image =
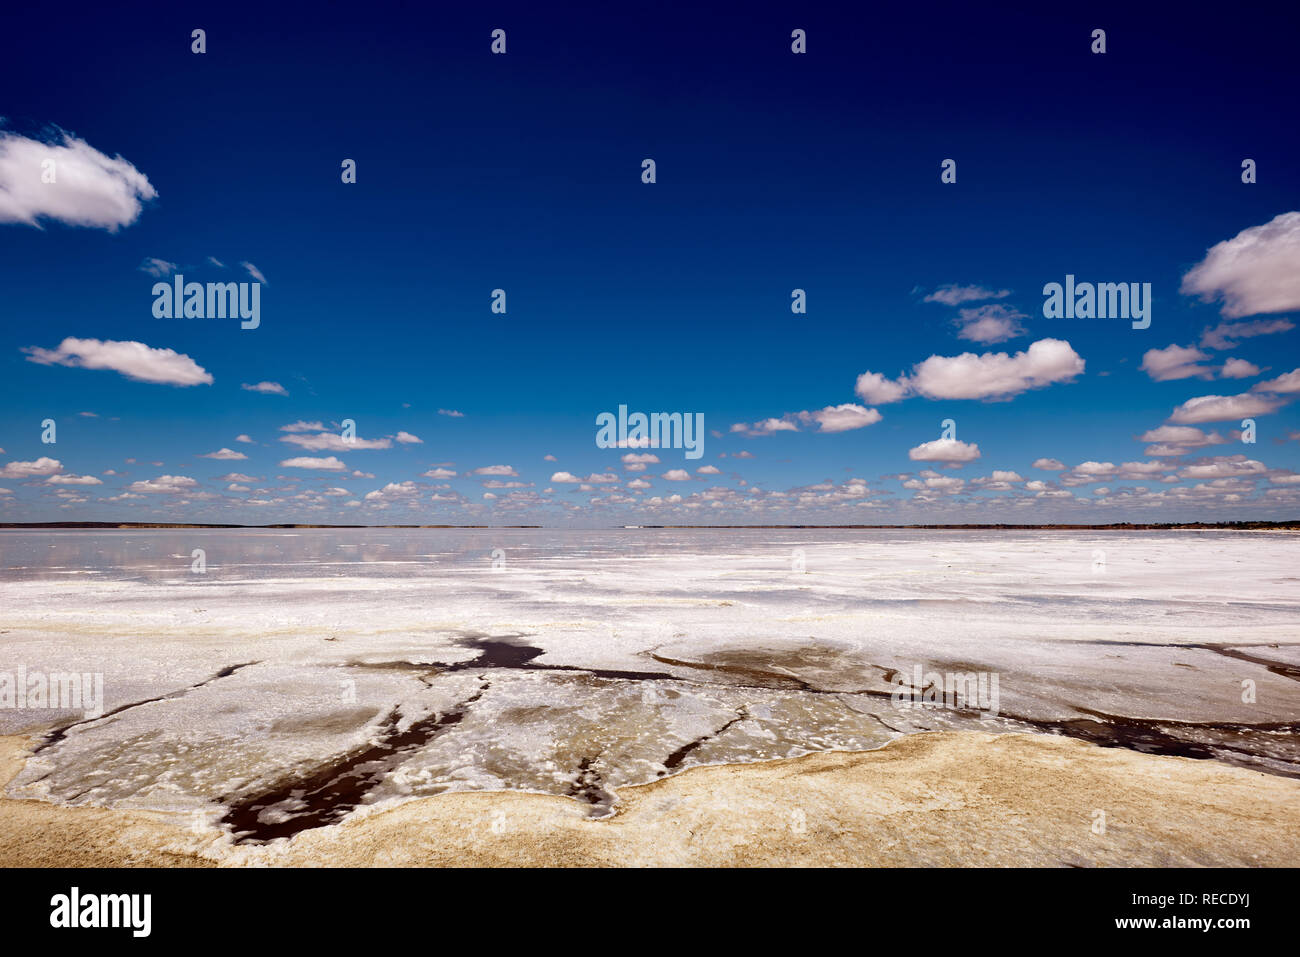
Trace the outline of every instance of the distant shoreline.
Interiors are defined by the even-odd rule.
[[[1003,530],[1013,531],[1034,530],[1096,530],[1141,531],[1157,530],[1300,531],[1300,520],[1274,522],[1252,521],[1204,523],[1020,524],[917,524],[895,525],[819,524],[691,525],[626,525],[574,530],[598,531],[604,530],[678,529],[745,530],[749,529],[904,530]],[[374,525],[296,524],[243,525],[233,524],[119,522],[39,522],[35,523],[0,523],[0,529],[36,530],[237,529],[263,530],[284,529],[543,529],[571,530],[560,526],[524,525],[496,525],[396,524]]]

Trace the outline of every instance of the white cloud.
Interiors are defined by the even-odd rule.
[[[298,433],[281,436],[280,441],[298,446],[311,451],[333,451],[344,452],[356,450],[365,450],[386,449],[392,447],[392,441],[386,438],[367,440],[359,436],[353,436],[350,440],[346,440],[339,434],[331,432],[321,432],[315,435],[298,434]]]
[[[1178,474],[1180,478],[1201,480],[1230,478],[1254,475],[1261,476],[1269,470],[1262,462],[1248,458],[1244,453],[1230,456],[1219,456],[1201,459],[1184,467]]]
[[[651,483],[649,481],[639,478],[637,478],[627,483],[627,488],[632,489],[643,489],[651,487]]]
[[[1009,398],[1031,389],[1044,387],[1053,383],[1071,381],[1084,371],[1085,362],[1065,340],[1044,339],[1032,343],[1027,350],[1011,355],[1006,353],[964,354],[953,357],[932,356],[917,365],[909,381],[918,394],[935,399],[966,399]]]
[[[1203,301],[1222,299],[1222,315],[1232,318],[1263,313],[1275,313],[1300,309],[1300,212],[1287,212],[1277,216],[1269,223],[1245,229],[1232,238],[1219,243],[1209,249],[1205,258],[1184,276],[1180,291],[1186,295],[1199,295]]]
[[[146,257],[139,267],[139,270],[158,278],[169,276],[179,268],[178,264],[170,262],[154,257]]]
[[[464,413],[460,411],[452,409],[445,409],[441,408],[437,410],[438,414],[450,417],[464,417]]]
[[[879,373],[865,372],[857,377],[855,393],[871,405],[887,404],[899,401],[907,396],[908,390],[905,378],[891,380]]]
[[[266,284],[267,280],[260,270],[253,264],[247,261],[239,263],[257,282]]]
[[[583,480],[566,471],[557,471],[551,476],[550,481],[554,483],[563,483],[567,484],[574,483],[579,483]]]
[[[1259,367],[1249,361],[1238,358],[1230,358],[1225,361],[1220,373],[1220,377],[1233,379],[1242,378],[1248,378],[1258,375],[1261,371]]]
[[[276,382],[266,381],[253,384],[242,383],[240,387],[244,390],[256,392],[264,394],[274,394],[284,396],[289,396],[288,391],[280,384]]]
[[[1155,429],[1149,430],[1138,437],[1139,441],[1155,443],[1147,447],[1144,453],[1149,456],[1159,457],[1182,456],[1192,449],[1213,445],[1224,444],[1227,440],[1216,432],[1207,433],[1200,429],[1191,426],[1163,425]]]
[[[685,469],[671,469],[663,474],[663,479],[671,481],[685,481],[690,480],[691,476]]]
[[[253,440],[246,434],[241,434],[236,436],[236,441],[241,443],[252,444]]]
[[[961,309],[955,322],[959,328],[958,337],[964,339],[986,345],[1002,342],[1025,334],[1026,330],[1019,320],[1026,318],[1025,314],[1006,306],[998,304],[987,304],[982,306]]]
[[[1272,319],[1230,323],[1221,323],[1203,332],[1201,343],[1205,347],[1222,351],[1235,348],[1242,339],[1287,332],[1295,328],[1294,323],[1286,319]]]
[[[1010,290],[993,291],[976,285],[962,286],[954,284],[949,284],[924,297],[923,302],[936,302],[951,306],[955,306],[965,302],[987,299],[999,299],[1004,298],[1010,294]]]
[[[729,429],[733,433],[741,433],[753,437],[769,435],[782,431],[799,431],[799,423],[817,425],[819,433],[833,433],[860,428],[880,421],[882,417],[878,411],[850,403],[837,406],[829,406],[820,410],[788,413],[781,417],[764,419],[752,424],[736,423]]]
[[[977,444],[964,442],[954,439],[936,439],[922,444],[908,451],[909,459],[916,461],[931,461],[955,463],[967,463],[978,459],[981,454]]]
[[[419,490],[413,481],[406,481],[399,483],[389,483],[382,488],[365,494],[363,498],[368,501],[379,501],[417,494]]]
[[[1276,393],[1293,393],[1300,392],[1300,367],[1275,378],[1259,383],[1252,387],[1252,391]]]
[[[404,444],[423,444],[422,440],[418,437],[406,431],[399,431],[394,437],[395,441]]]
[[[340,471],[346,469],[346,465],[334,456],[324,457],[296,457],[287,459],[280,462],[280,467],[330,471]]]
[[[660,460],[657,455],[650,453],[626,453],[621,457],[621,461],[626,464],[658,464]]]
[[[1285,404],[1283,400],[1247,393],[1233,396],[1208,395],[1191,398],[1175,408],[1168,421],[1175,424],[1194,424],[1233,420],[1258,415],[1270,414]]]
[[[1194,347],[1183,347],[1176,344],[1172,344],[1162,349],[1153,348],[1145,352],[1140,369],[1144,371],[1155,381],[1167,381],[1195,377],[1206,379],[1213,379],[1213,369],[1196,364],[1208,358],[1207,354]]]
[[[1064,471],[1067,467],[1063,462],[1053,458],[1038,458],[1032,464],[1033,468],[1046,471]]]
[[[423,477],[438,479],[445,479],[455,477],[456,473],[454,470],[440,467],[436,467],[427,472],[423,473]]]
[[[11,479],[29,478],[34,476],[49,475],[61,472],[63,467],[60,461],[47,457],[41,457],[33,461],[12,461],[0,470],[0,478]]]
[[[186,492],[198,486],[198,482],[191,477],[183,476],[161,475],[155,479],[137,481],[128,486],[127,491],[134,493],[155,494],[177,494]]]
[[[280,431],[289,432],[297,432],[324,431],[325,427],[323,423],[319,421],[307,422],[309,421],[300,420],[280,427]]]
[[[243,460],[249,457],[243,453],[232,450],[228,448],[223,447],[215,452],[199,455],[198,457],[220,460]]]
[[[755,422],[751,425],[744,423],[737,423],[732,425],[730,431],[756,437],[770,435],[780,431],[798,431],[798,425],[788,418],[777,418],[773,417]]]
[[[158,195],[144,174],[119,155],[110,158],[80,139],[65,132],[45,143],[11,132],[0,131],[0,222],[20,223],[40,227],[40,220],[55,220],[70,225],[105,229],[112,233],[135,222],[142,210],[142,201],[154,199]],[[42,182],[43,164],[53,160],[54,183]]]
[[[817,423],[820,432],[833,433],[861,428],[879,422],[883,416],[875,409],[870,409],[854,404],[843,404],[836,406],[829,406],[820,410],[800,412],[795,414],[800,420],[806,422],[811,421]]]
[[[721,470],[712,465],[705,465],[696,470],[697,474],[716,475],[721,474]]]
[[[107,341],[66,337],[54,351],[37,347],[25,347],[22,351],[28,354],[28,361],[44,365],[56,364],[68,367],[115,371],[132,380],[181,386],[213,383],[213,377],[188,356],[169,349],[152,348],[138,341]]]
[[[514,468],[508,465],[492,465],[475,469],[469,474],[480,475],[500,476],[517,477],[518,474]]]
[[[101,480],[96,477],[87,475],[59,474],[55,474],[46,479],[47,484],[66,485],[99,485],[103,484]]]

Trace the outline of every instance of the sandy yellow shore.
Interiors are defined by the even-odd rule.
[[[452,793],[358,814],[339,825],[312,830],[275,845],[234,847],[224,835],[179,816],[0,799],[0,866],[210,866],[233,865],[352,866],[466,865],[949,866],[991,865],[1294,866],[1300,863],[1300,782],[1208,761],[1152,756],[1046,735],[947,732],[906,736],[876,751],[823,753],[786,760],[695,768],[655,783],[621,789],[618,814],[602,820],[589,819],[584,806],[567,798],[519,792]],[[10,780],[25,759],[25,738],[3,736],[0,740],[0,782]],[[1093,832],[1098,810],[1105,812],[1105,834]]]

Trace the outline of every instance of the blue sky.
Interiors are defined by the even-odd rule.
[[[913,13],[748,5],[722,10],[491,7],[327,6],[312,16],[224,4],[190,11],[139,5],[130,19],[93,9],[52,18],[37,8],[13,11],[0,64],[0,217],[1,521],[122,521],[556,524],[1206,521],[1300,517],[1300,374],[1300,205],[1300,135],[1293,120],[1295,14],[1136,16],[1114,7],[1003,15],[931,5]],[[1086,282],[1151,283],[1151,321],[1043,318],[1043,287],[1070,274]],[[598,449],[596,415],[630,411],[703,413],[707,435],[699,461],[676,449]],[[258,329],[227,319],[155,318],[156,281],[252,282],[263,276]],[[490,53],[492,29],[506,30],[507,54]],[[791,313],[791,290],[806,290],[807,314]],[[506,315],[490,312],[492,289],[506,290]],[[956,159],[957,182],[940,182],[940,162]],[[793,29],[807,31],[807,54],[791,52]],[[206,30],[206,53],[191,53],[192,29]],[[340,182],[345,158],[357,161],[357,183]],[[1242,183],[1242,159],[1257,161],[1257,182]],[[1106,53],[1091,53],[1093,29],[1106,30]],[[656,160],[656,183],[642,183],[642,159]],[[364,442],[339,445],[348,418]],[[1255,420],[1255,442],[1240,441],[1243,417]],[[43,158],[64,176],[41,182]]]

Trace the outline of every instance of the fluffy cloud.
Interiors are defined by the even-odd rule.
[[[517,477],[518,474],[514,468],[508,465],[492,465],[475,469],[469,474],[480,475]]]
[[[566,471],[557,471],[551,476],[550,481],[554,483],[560,483],[569,484],[582,482],[583,480]]]
[[[243,460],[248,458],[246,454],[223,447],[217,451],[199,455],[198,457],[220,460]]]
[[[964,442],[954,439],[937,439],[922,444],[908,451],[909,459],[916,461],[930,461],[954,463],[967,463],[978,459],[981,454],[977,444]]]
[[[1032,464],[1033,468],[1046,471],[1064,471],[1067,467],[1063,462],[1053,458],[1038,458]]]
[[[244,390],[265,394],[274,394],[284,396],[289,396],[288,391],[280,384],[276,382],[265,381],[254,384],[243,383],[240,387]]]
[[[0,470],[0,478],[11,479],[18,479],[46,475],[50,475],[61,472],[63,467],[58,460],[47,457],[41,457],[33,461],[12,461]]]
[[[1269,414],[1281,407],[1286,401],[1262,395],[1243,393],[1235,396],[1208,395],[1191,398],[1175,408],[1168,421],[1175,424],[1195,424],[1239,419],[1251,416]]]
[[[423,477],[438,479],[445,479],[455,477],[456,471],[441,467],[436,467],[424,473]]]
[[[287,459],[280,462],[280,467],[328,471],[341,471],[346,469],[345,464],[333,455],[328,457],[296,457]]]
[[[690,474],[685,470],[681,469],[671,469],[663,474],[663,478],[670,481],[686,481],[691,478]]]
[[[1045,339],[1032,343],[1027,350],[1011,355],[1007,353],[964,354],[953,357],[932,356],[917,365],[908,382],[917,393],[932,399],[976,399],[1009,398],[1031,389],[1044,387],[1053,383],[1071,381],[1084,371],[1085,362],[1065,340]]]
[[[855,404],[849,403],[836,406],[829,406],[819,410],[788,413],[779,418],[768,418],[749,425],[744,423],[733,424],[730,431],[756,437],[773,434],[780,431],[799,431],[799,424],[816,425],[819,433],[833,433],[851,430],[870,425],[881,420],[882,416],[877,410],[865,408]]]
[[[861,428],[879,422],[883,416],[875,409],[849,403],[836,406],[828,406],[820,410],[795,413],[801,422],[816,422],[819,432],[830,433],[846,431]]]
[[[649,453],[626,453],[621,457],[621,461],[625,464],[657,464],[661,461],[655,454]]]
[[[1190,426],[1163,425],[1155,429],[1149,430],[1138,437],[1138,441],[1156,443],[1147,447],[1144,454],[1157,457],[1182,456],[1192,449],[1225,443],[1227,440],[1216,432],[1207,433],[1200,429]]]
[[[1300,392],[1300,367],[1290,372],[1269,380],[1259,383],[1252,387],[1252,391],[1276,393],[1295,393]]]
[[[857,378],[855,391],[863,400],[872,405],[888,404],[899,401],[906,397],[909,391],[905,378],[901,377],[897,380],[891,380],[879,373],[871,372],[864,372]]]
[[[1002,342],[1024,334],[1026,331],[1019,321],[1027,316],[1022,313],[1009,307],[997,304],[988,304],[978,307],[961,309],[955,323],[959,328],[958,337],[984,345]]]
[[[400,483],[389,483],[382,488],[366,493],[362,498],[367,501],[380,501],[414,495],[419,491],[414,482],[410,481],[405,481]]]
[[[798,425],[788,417],[770,418],[758,421],[752,424],[738,423],[732,425],[730,431],[756,437],[770,435],[780,431],[798,431]]]
[[[280,441],[296,445],[311,451],[340,451],[386,449],[391,447],[392,441],[386,438],[374,440],[368,440],[355,436],[346,441],[341,435],[331,432],[321,432],[315,435],[296,433],[281,436]]]
[[[696,470],[697,474],[710,475],[716,475],[721,474],[721,470],[712,465],[706,465]]]
[[[924,297],[924,302],[936,302],[946,305],[955,306],[965,302],[976,301],[986,299],[999,299],[1004,298],[1010,294],[1010,290],[993,291],[976,285],[962,286],[951,284],[942,287]]]
[[[1011,491],[1014,483],[1019,483],[1024,481],[1023,477],[1017,472],[1009,470],[994,470],[990,476],[973,479],[970,485],[992,491]]]
[[[188,356],[169,349],[152,348],[138,341],[106,341],[68,337],[64,339],[56,349],[50,350],[37,347],[26,347],[22,351],[28,354],[28,361],[40,364],[115,371],[130,379],[147,382],[185,386],[213,383],[213,377]]]
[[[198,486],[198,482],[194,478],[183,476],[162,475],[152,480],[143,480],[132,483],[127,489],[128,492],[144,494],[178,494],[186,492]]]
[[[145,175],[120,156],[110,158],[80,139],[62,131],[47,143],[9,132],[0,131],[0,222],[20,223],[40,227],[40,220],[54,220],[70,225],[104,229],[113,232],[134,222],[140,214],[143,202],[158,196]],[[54,183],[41,182],[45,161],[53,161]]]
[[[395,441],[404,444],[423,444],[422,439],[406,431],[399,431],[394,437]]]
[[[308,422],[303,420],[300,420],[280,427],[280,431],[289,432],[297,432],[324,431],[325,427],[323,423],[319,421]]]
[[[46,479],[46,484],[65,485],[99,485],[103,484],[99,478],[87,475],[61,474],[55,474]]]
[[[1183,347],[1176,344],[1171,345],[1162,349],[1150,349],[1144,355],[1140,369],[1144,371],[1155,381],[1165,381],[1196,377],[1206,379],[1213,379],[1213,369],[1196,364],[1208,358],[1206,354],[1194,347]]]
[[[1261,371],[1259,367],[1249,361],[1237,358],[1229,358],[1225,362],[1220,372],[1221,378],[1235,379],[1240,378],[1248,378],[1258,375]]]
[[[1300,212],[1287,212],[1277,216],[1269,223],[1245,229],[1232,238],[1219,243],[1209,249],[1205,258],[1184,276],[1181,288],[1182,294],[1199,296],[1204,301],[1222,299],[1222,315],[1232,318],[1263,313],[1279,313],[1300,308]]]
[[[1248,458],[1244,453],[1230,456],[1220,456],[1201,459],[1184,467],[1178,474],[1183,479],[1208,480],[1250,476],[1261,476],[1269,470],[1262,462]]]

